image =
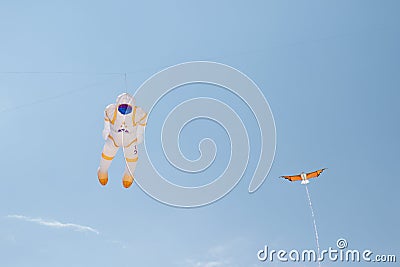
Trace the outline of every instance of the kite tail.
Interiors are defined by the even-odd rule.
[[[314,229],[316,242],[318,254],[318,258],[320,257],[320,251],[319,238],[316,221],[315,218],[314,212],[311,199],[309,192],[308,187],[309,186],[305,185],[307,195],[309,202],[309,204],[313,220]],[[318,266],[321,266],[321,262],[318,260]]]

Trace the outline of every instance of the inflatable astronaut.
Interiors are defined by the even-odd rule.
[[[143,140],[144,128],[146,125],[147,114],[139,107],[135,106],[134,98],[129,93],[123,93],[117,97],[116,103],[108,105],[105,110],[103,137],[106,141],[102,151],[100,165],[98,169],[98,177],[99,181],[103,186],[107,184],[108,180],[108,169],[117,152],[120,147],[123,147],[126,164],[122,180],[123,185],[125,188],[129,188],[133,182],[134,178],[133,176],[138,159],[138,155],[137,144],[140,144]]]

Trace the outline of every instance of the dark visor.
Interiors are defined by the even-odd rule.
[[[118,110],[120,113],[125,115],[131,113],[132,111],[132,106],[128,104],[121,104],[120,106],[119,104]]]

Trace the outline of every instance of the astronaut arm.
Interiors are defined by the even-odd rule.
[[[147,121],[147,114],[139,107],[138,107],[136,112],[136,116],[135,121],[137,128],[137,143],[139,144],[143,142],[144,136],[144,129],[146,125]]]
[[[106,112],[105,111],[104,122],[104,127],[102,133],[103,139],[106,140],[107,140],[108,137],[110,133],[111,128],[110,125],[110,119],[108,117]]]

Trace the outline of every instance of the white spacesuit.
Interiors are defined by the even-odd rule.
[[[143,140],[144,127],[146,126],[147,114],[139,107],[135,106],[134,98],[129,93],[123,93],[117,97],[116,103],[108,105],[105,110],[103,136],[106,141],[102,152],[100,164],[98,171],[98,177],[99,181],[102,185],[106,185],[108,181],[108,169],[120,146],[123,147],[126,164],[122,180],[124,188],[130,187],[134,179],[133,174],[135,170],[138,159],[138,155],[137,144],[140,144]]]

